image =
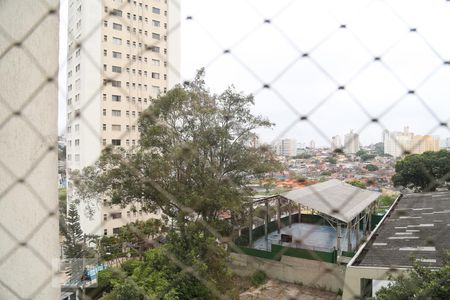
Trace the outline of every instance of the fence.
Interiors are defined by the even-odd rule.
[[[61,98],[60,124],[66,137],[66,167],[73,171],[94,164],[103,149],[127,148],[126,154],[119,157],[122,169],[129,171],[132,186],[141,188],[140,194],[150,205],[134,206],[127,201],[119,222],[118,211],[99,212],[105,197],[86,207],[91,214],[80,214],[86,228],[99,235],[112,234],[119,227],[151,210],[165,201],[187,216],[198,213],[196,202],[184,202],[173,185],[163,186],[167,177],[154,178],[152,168],[140,173],[148,161],[142,158],[140,168],[133,167],[127,159],[140,147],[139,117],[145,117],[151,104],[160,95],[166,94],[176,81],[188,86],[194,81],[193,70],[204,67],[207,81],[214,93],[233,83],[254,96],[254,114],[267,115],[279,123],[275,130],[257,132],[273,145],[290,135],[298,135],[309,144],[308,151],[315,151],[316,143],[336,148],[329,155],[336,156],[359,149],[359,136],[377,136],[383,131],[386,152],[398,156],[440,148],[433,135],[449,136],[448,71],[450,64],[450,50],[447,44],[449,4],[444,1],[417,1],[412,4],[385,0],[349,1],[328,1],[312,4],[307,1],[220,1],[200,3],[185,1],[180,12],[180,2],[173,0],[159,1],[67,0],[1,0],[0,5],[0,188],[0,299],[56,299],[59,291],[57,263],[59,250],[58,219],[60,212],[57,196],[57,97]],[[270,252],[241,247],[248,242],[248,229],[233,244],[221,234],[223,228],[215,227],[200,218],[199,222],[220,242],[228,241],[233,250],[274,260],[278,254],[334,262],[335,254],[273,246]],[[448,182],[450,175],[448,168],[428,168],[425,162],[419,160],[420,188],[427,190]],[[200,282],[220,298],[225,292],[217,290],[212,280],[169,252],[170,261]],[[171,158],[189,158],[198,153],[195,149],[178,145]],[[67,42],[58,38],[59,30],[68,32],[67,50],[58,66],[58,46]],[[408,123],[422,136],[389,132]],[[68,176],[69,200],[75,198],[74,186],[84,185]],[[329,137],[352,129],[343,143]],[[343,163],[335,169],[350,178],[352,174]],[[381,169],[375,176],[390,179],[390,170]],[[255,238],[263,236],[263,226],[252,230]],[[317,222],[319,218],[303,215],[302,221]],[[119,202],[132,196],[122,194],[112,199]],[[179,50],[188,70],[181,70]],[[310,164],[317,168],[327,164],[319,160]],[[269,222],[269,231],[276,229],[276,222]],[[257,139],[248,139],[247,144],[258,145]],[[373,215],[373,228],[381,217]],[[152,187],[152,197],[142,194]],[[206,199],[224,200],[216,194]],[[230,195],[224,192],[221,196],[232,202]],[[383,157],[394,164],[395,158]]]

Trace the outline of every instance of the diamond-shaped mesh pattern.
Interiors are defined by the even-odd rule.
[[[342,1],[313,5],[307,1],[283,1],[272,3],[246,0],[227,3],[230,13],[242,6],[251,13],[250,20],[260,20],[256,23],[248,22],[242,14],[226,17],[234,25],[225,30],[226,24],[211,21],[222,13],[208,1],[200,5],[194,1],[182,2],[182,18],[176,24],[170,24],[164,34],[168,38],[182,27],[187,30],[181,34],[195,33],[193,40],[203,39],[204,44],[199,45],[199,57],[186,57],[186,65],[205,68],[207,79],[214,83],[215,77],[228,84],[234,83],[240,88],[240,83],[256,98],[256,110],[284,121],[277,125],[272,144],[300,130],[308,130],[324,143],[331,144],[330,127],[339,122],[357,124],[355,132],[361,136],[375,128],[380,131],[391,128],[394,119],[402,119],[404,111],[416,110],[418,123],[425,120],[423,135],[449,134],[450,110],[448,104],[448,87],[450,59],[450,48],[446,42],[449,26],[443,25],[437,32],[426,23],[427,18],[444,18],[442,14],[450,12],[450,8],[435,0],[421,17],[413,16],[409,4],[396,1]],[[46,136],[26,112],[34,102],[39,101],[39,94],[50,85],[57,85],[57,71],[46,69],[45,58],[36,56],[35,51],[27,45],[35,38],[34,32],[59,16],[59,8],[44,0],[36,0],[42,5],[40,10],[27,13],[29,28],[13,35],[7,25],[0,22],[0,67],[5,58],[18,52],[27,60],[26,65],[18,62],[18,67],[27,68],[31,76],[42,78],[39,84],[32,87],[33,93],[25,95],[18,91],[14,106],[4,99],[12,96],[0,94],[0,132],[8,128],[10,122],[19,118],[26,126],[31,135],[39,137],[46,147],[36,150],[36,155],[26,170],[19,172],[7,166],[5,157],[0,157],[0,167],[5,175],[0,192],[0,204],[7,194],[17,192],[29,194],[40,206],[37,215],[45,217],[35,219],[34,230],[19,236],[6,220],[0,220],[1,237],[15,242],[15,247],[3,250],[0,259],[0,270],[12,256],[24,251],[38,258],[41,263],[38,268],[52,268],[47,257],[33,248],[33,235],[46,225],[47,218],[54,218],[58,213],[58,207],[49,207],[41,195],[41,187],[30,185],[30,178],[49,154],[57,152],[57,147]],[[115,80],[115,76],[105,75],[106,81],[99,82],[95,93],[75,110],[68,105],[69,119],[79,121],[101,145],[103,141],[100,130],[96,128],[84,113],[92,103],[101,99],[102,91]],[[93,67],[100,71],[104,68],[95,54],[84,48],[86,42],[107,22],[118,20],[111,12],[105,13],[95,28],[76,39],[69,32],[69,40],[73,39]],[[25,295],[7,282],[0,281],[0,285],[18,298],[34,298],[52,278],[42,278],[37,289]],[[172,255],[167,255],[174,263],[197,278],[215,293],[220,295],[208,278],[204,278],[194,269]],[[152,52],[155,47],[165,47],[163,39],[136,48],[134,56],[140,57]],[[171,72],[181,77],[181,82],[193,80],[181,71],[180,67],[168,59],[165,74]],[[323,272],[312,281],[319,282],[321,277],[335,277],[343,283],[344,278],[339,272],[324,265]],[[270,198],[267,203],[272,206],[281,206],[285,216],[294,209],[284,199]],[[178,203],[185,212],[190,213],[193,209],[183,206],[156,182],[147,180],[173,203]],[[142,100],[129,102],[129,110],[138,113],[130,128],[135,126],[138,114],[146,108]],[[120,20],[123,28],[135,26],[133,21],[124,15]],[[142,33],[130,31],[130,40],[142,41]],[[225,239],[216,230],[205,223],[206,228],[221,241]],[[337,209],[316,191],[323,202],[335,210],[344,209],[345,205]],[[119,89],[124,98],[131,93],[123,84]],[[133,69],[134,63],[131,57],[122,70]],[[230,241],[230,249],[239,253],[243,250]],[[58,91],[66,101],[69,97],[64,87]],[[448,179],[450,174],[438,179],[429,174],[432,182]],[[118,9],[133,4],[121,0]],[[248,225],[250,209],[241,222]],[[155,56],[165,61],[167,56],[161,52]],[[122,140],[130,144],[128,133],[124,133]],[[69,69],[65,60],[59,69]],[[174,0],[167,0],[173,5],[178,7],[179,3]],[[183,35],[182,41],[190,40],[190,36]],[[318,258],[316,252],[311,250],[311,257]],[[138,0],[130,2],[146,3],[151,1]],[[403,151],[413,151],[416,145]],[[412,6],[422,4],[417,0]],[[63,17],[62,26],[68,21]],[[149,95],[145,101],[152,101]],[[224,1],[216,1],[222,6]]]

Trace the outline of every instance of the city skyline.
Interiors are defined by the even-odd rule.
[[[415,132],[411,130],[409,125],[406,125],[401,128],[390,129],[386,129],[380,132],[380,137],[378,141],[376,139],[374,142],[365,144],[361,143],[359,144],[363,147],[374,145],[378,143],[383,143],[383,132],[386,130],[392,133],[401,132],[406,128],[407,128],[413,133],[417,135],[424,136],[438,137],[440,141],[440,146],[444,148],[449,146],[446,146],[447,141],[450,140],[450,137],[446,136],[432,135],[425,134],[420,132]],[[351,129],[346,132],[340,133],[335,134],[329,138],[330,143],[326,144],[316,144],[316,147],[333,148],[333,143],[334,139],[338,137],[340,138],[339,143],[340,146],[335,148],[344,147],[344,137]],[[304,146],[299,148],[304,148],[309,147],[310,141],[289,135],[277,141],[272,142],[272,144],[276,144],[286,139],[291,140],[296,140],[298,145],[302,145]],[[263,143],[270,143],[270,141],[266,141],[262,140]],[[361,136],[359,136],[359,140],[361,140]],[[312,141],[316,142],[315,140]]]

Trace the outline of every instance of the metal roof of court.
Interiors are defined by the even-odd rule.
[[[332,179],[321,183],[316,184],[303,188],[295,189],[291,191],[281,194],[283,197],[300,204],[342,221],[348,223],[352,220],[361,212],[372,203],[381,195],[380,193],[367,190],[356,187],[336,179]]]

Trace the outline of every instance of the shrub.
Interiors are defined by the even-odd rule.
[[[254,272],[251,277],[251,281],[254,286],[259,286],[263,284],[267,281],[267,276],[265,272],[261,270],[257,270],[259,271]]]

